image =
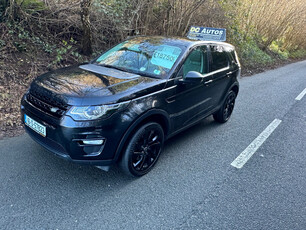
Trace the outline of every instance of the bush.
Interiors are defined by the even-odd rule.
[[[256,43],[256,42],[252,40],[247,42],[245,41],[237,45],[237,49],[242,65],[247,66],[254,66],[258,64],[262,65],[266,65],[272,63],[273,61],[272,57],[262,50],[259,47]]]
[[[289,51],[285,50],[281,48],[283,42],[282,42],[278,40],[279,41],[273,41],[271,45],[270,44],[269,49],[280,57],[280,59],[283,59],[284,60],[289,58]]]
[[[289,53],[289,57],[295,59],[305,58],[306,56],[306,51],[305,49],[301,49],[299,50],[292,51]]]

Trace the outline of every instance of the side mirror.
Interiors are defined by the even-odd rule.
[[[202,81],[204,77],[203,75],[198,72],[194,71],[189,71],[186,75],[184,81],[185,82],[189,82],[198,83]]]

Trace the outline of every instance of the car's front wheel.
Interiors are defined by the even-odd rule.
[[[142,176],[150,171],[157,161],[161,152],[164,142],[164,133],[162,128],[159,124],[154,122],[150,122],[141,126],[130,138],[126,148],[119,163],[122,169],[126,174],[138,177]]]
[[[233,111],[235,103],[236,96],[235,92],[231,91],[227,93],[227,95],[225,100],[222,106],[213,116],[216,121],[222,123],[224,123],[228,121]]]

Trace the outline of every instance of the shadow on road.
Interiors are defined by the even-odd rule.
[[[188,145],[203,132],[208,133],[219,125],[210,117],[184,131],[167,141],[165,145],[164,151],[160,158],[159,167],[144,177],[140,178],[132,178],[123,174],[117,166],[114,166],[108,173],[92,166],[80,165],[65,161],[56,157],[51,153],[33,141],[29,136],[25,135],[16,138],[16,145],[10,150],[16,154],[14,158],[6,161],[12,161],[17,168],[12,174],[19,174],[16,179],[20,181],[20,186],[33,187],[33,183],[37,184],[44,190],[50,189],[51,191],[58,190],[65,192],[82,193],[86,191],[87,194],[94,194],[98,189],[102,192],[108,190],[117,190],[129,184],[139,181],[155,180],[154,178],[163,173],[173,160],[185,160],[183,159],[176,159],[184,156],[184,153],[176,151],[170,151],[178,146],[183,146]],[[10,142],[13,139],[9,139],[4,142]],[[157,170],[163,170],[161,173]],[[25,156],[27,156],[25,161]]]

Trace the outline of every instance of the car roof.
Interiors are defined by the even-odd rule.
[[[141,39],[149,41],[153,41],[155,40],[162,39],[164,43],[181,46],[190,47],[197,45],[212,44],[217,44],[234,48],[234,46],[228,43],[224,42],[199,40],[195,40],[183,37],[169,36],[134,36],[127,39],[130,40],[137,39]]]

